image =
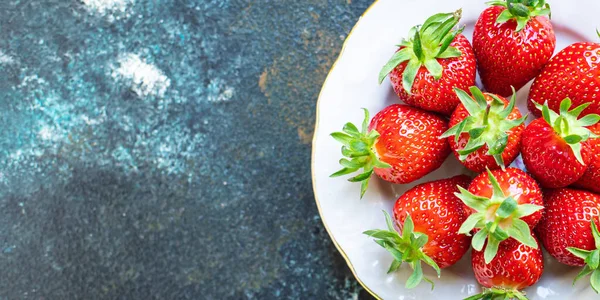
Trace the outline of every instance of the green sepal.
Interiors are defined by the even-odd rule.
[[[501,6],[507,8],[498,17],[496,20],[497,23],[504,23],[510,20],[515,20],[517,23],[516,31],[519,32],[525,27],[530,19],[537,16],[546,16],[551,17],[551,10],[549,4],[544,0],[512,0],[502,1],[497,0],[488,2],[485,4],[496,6]]]
[[[364,109],[364,119],[360,131],[353,123],[346,123],[341,132],[334,132],[331,135],[335,140],[343,144],[342,149],[342,153],[346,158],[340,159],[339,163],[343,168],[329,176],[332,177],[337,177],[354,173],[362,168],[361,173],[349,179],[350,182],[361,182],[361,198],[363,197],[368,187],[369,180],[374,171],[374,167],[383,169],[392,167],[390,165],[380,160],[375,151],[374,147],[380,135],[376,130],[368,130],[369,119],[369,113],[367,109]]]
[[[453,137],[457,143],[460,136],[464,133],[468,134],[469,139],[463,149],[457,151],[460,160],[465,161],[470,154],[480,149],[484,146],[488,147],[487,155],[492,156],[499,167],[504,169],[505,165],[502,155],[507,146],[509,138],[508,132],[514,128],[519,126],[525,122],[527,116],[514,120],[507,119],[515,107],[516,99],[514,88],[513,89],[513,94],[507,106],[497,95],[487,94],[493,99],[489,103],[480,89],[474,86],[469,89],[472,95],[472,97],[465,91],[455,88],[456,95],[469,114],[470,115],[441,135],[441,138],[448,138]]]
[[[581,153],[581,143],[593,138],[598,138],[598,136],[591,132],[587,127],[597,124],[600,120],[600,115],[594,114],[589,114],[581,118],[579,118],[584,109],[588,107],[591,103],[585,103],[571,110],[572,102],[570,98],[565,98],[560,105],[559,113],[550,109],[547,102],[543,105],[534,102],[536,108],[542,111],[542,116],[546,123],[552,127],[557,135],[561,137],[570,147],[579,164],[585,165]]]
[[[585,265],[575,278],[573,282],[573,286],[579,279],[591,274],[590,280],[590,284],[593,290],[597,293],[599,293],[600,289],[600,233],[593,219],[590,224],[594,241],[596,249],[592,250],[579,249],[574,247],[568,247],[567,249],[570,253],[579,258],[584,260]]]
[[[369,230],[362,233],[376,239],[375,242],[387,250],[391,254],[394,259],[388,270],[388,273],[398,270],[403,263],[407,263],[413,270],[413,272],[408,279],[405,286],[409,289],[416,287],[423,279],[431,284],[433,289],[434,285],[432,280],[424,277],[421,262],[423,262],[430,266],[436,271],[438,278],[442,275],[440,268],[434,260],[423,252],[422,248],[428,241],[428,237],[426,234],[414,231],[414,223],[409,213],[404,220],[403,228],[401,234],[397,231],[389,214],[384,211],[387,226],[387,230]]]
[[[529,227],[521,218],[535,213],[544,207],[532,204],[520,204],[510,195],[505,193],[494,176],[491,171],[487,170],[488,176],[493,189],[492,197],[488,198],[475,195],[463,188],[458,187],[460,192],[455,194],[463,203],[475,211],[463,223],[459,229],[458,233],[468,235],[474,229],[479,229],[472,240],[472,245],[475,250],[482,251],[486,240],[484,255],[485,262],[488,263],[496,256],[499,243],[509,238],[513,238],[521,243],[536,249],[538,245],[533,236]],[[511,222],[503,222],[506,220],[511,220]],[[489,215],[494,216],[491,220]]]
[[[420,26],[415,26],[411,28],[408,35],[409,39],[403,39],[399,45],[401,49],[395,53],[380,71],[378,78],[380,85],[387,75],[399,65],[404,62],[408,62],[402,74],[402,84],[405,91],[410,95],[416,77],[420,68],[424,66],[429,74],[437,80],[440,79],[443,73],[443,68],[437,60],[459,57],[462,55],[461,51],[450,45],[457,35],[462,32],[464,28],[456,28],[462,14],[462,9],[451,13],[442,13],[436,14],[430,17]]]
[[[529,299],[525,295],[525,293],[517,290],[512,289],[490,288],[484,288],[483,293],[473,295],[463,299],[466,300],[508,300],[512,299],[525,300]]]

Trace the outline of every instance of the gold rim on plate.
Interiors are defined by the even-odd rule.
[[[312,144],[311,167],[311,172],[313,191],[316,203],[321,220],[330,238],[339,252],[344,258],[352,273],[360,285],[370,294],[377,299],[383,299],[366,286],[358,276],[351,262],[346,254],[333,236],[323,217],[321,208],[316,191],[315,184],[315,151],[316,135],[319,122],[319,105],[323,91],[332,72],[343,54],[347,44],[348,40],[361,21],[366,15],[380,0],[375,0],[365,11],[351,30],[343,43],[341,51],[336,60],[333,64],[324,82],[318,97],[316,105],[316,117],[314,131],[315,134],[313,138]]]

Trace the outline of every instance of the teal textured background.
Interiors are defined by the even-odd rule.
[[[310,0],[304,1],[196,0],[0,0],[0,299],[353,299],[369,297],[358,285],[324,230],[313,199],[310,171],[310,157],[316,101],[321,86],[350,29],[372,0]]]

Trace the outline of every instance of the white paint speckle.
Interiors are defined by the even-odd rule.
[[[102,16],[107,16],[108,20],[112,22],[113,21],[121,16],[126,14],[128,7],[133,4],[134,0],[82,0],[83,3],[89,11],[95,14]]]
[[[15,59],[9,55],[5,53],[1,50],[0,51],[0,65],[9,65],[15,63]]]
[[[56,137],[54,131],[51,127],[47,126],[43,126],[39,131],[38,134],[41,139],[46,140],[52,140],[56,139]]]
[[[207,100],[211,102],[225,102],[231,100],[235,93],[235,89],[232,87],[227,85],[224,80],[218,78],[211,80],[211,81],[207,89],[208,93]]]
[[[140,97],[153,96],[157,96],[162,97],[172,82],[158,67],[145,61],[136,54],[129,53],[120,57],[116,66],[113,70],[111,75],[114,79],[123,81],[130,85],[131,89]]]

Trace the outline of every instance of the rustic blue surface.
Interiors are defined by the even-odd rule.
[[[349,30],[372,0],[251,1],[245,0],[0,0],[0,299],[353,299],[366,297],[325,233],[314,202],[310,178],[310,148],[318,91]]]

